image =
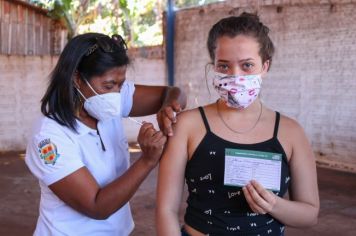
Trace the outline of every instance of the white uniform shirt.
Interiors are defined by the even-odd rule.
[[[121,119],[114,119],[98,123],[99,136],[96,130],[91,129],[79,121],[77,121],[77,133],[70,129],[59,124],[55,121],[46,117],[41,117],[35,126],[27,147],[25,160],[27,165],[33,174],[38,178],[41,191],[40,209],[38,221],[34,235],[39,236],[55,236],[72,235],[79,236],[83,235],[108,236],[114,235],[121,236],[129,235],[134,226],[130,209],[129,204],[126,204],[106,220],[96,220],[88,217],[73,209],[58,198],[48,187],[50,185],[69,175],[80,168],[85,166],[90,172],[96,180],[99,185],[103,187],[122,175],[129,168],[129,156],[127,140],[125,137]],[[121,113],[123,117],[127,117],[132,107],[134,88],[133,82],[125,82],[121,89]],[[105,147],[106,151],[103,151],[100,136]]]

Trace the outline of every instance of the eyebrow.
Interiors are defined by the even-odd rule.
[[[119,81],[119,82],[115,79],[109,79],[102,82],[104,83],[118,83],[126,81],[126,76],[124,79]]]
[[[245,58],[247,59],[242,59],[238,61],[240,62],[252,61],[255,59],[251,58]]]
[[[230,62],[227,60],[218,60],[218,62]]]
[[[105,80],[107,81],[103,81],[103,83],[116,83],[116,81],[114,80]]]
[[[242,59],[237,62],[240,63],[251,61],[255,61],[254,60],[253,58],[245,58],[247,59]],[[229,62],[231,61],[222,59],[217,61],[219,63],[231,63]]]

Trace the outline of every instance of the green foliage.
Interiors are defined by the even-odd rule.
[[[175,0],[175,6],[179,8],[191,7],[201,5],[217,2],[222,1],[224,0]]]
[[[117,33],[121,34],[128,41],[128,45],[135,46],[152,45],[161,44],[163,39],[162,34],[162,0],[29,0],[33,3],[49,10],[49,16],[55,19],[61,20],[66,26],[68,30],[68,37],[70,38],[78,34],[92,31],[104,33],[109,35]]]
[[[157,45],[162,43],[163,38],[162,33],[162,12],[164,11],[166,1],[162,0],[30,0],[30,2],[49,10],[49,16],[62,21],[68,29],[68,39],[80,33],[91,32],[100,32],[110,35],[120,33],[126,40],[129,46]],[[175,0],[176,7],[187,7],[205,4],[219,1],[217,0]]]

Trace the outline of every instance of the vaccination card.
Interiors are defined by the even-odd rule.
[[[281,168],[282,160],[282,155],[277,153],[266,152],[246,150],[236,149],[225,149],[225,164],[224,181],[224,185],[229,186],[237,186],[242,187],[246,185],[249,181],[254,180],[258,182],[267,189],[274,191],[280,191]]]

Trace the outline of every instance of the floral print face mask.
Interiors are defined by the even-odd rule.
[[[261,78],[261,74],[247,75],[228,75],[216,72],[215,71],[215,76],[213,80],[213,85],[215,89],[223,100],[226,102],[227,106],[232,107],[238,109],[245,109],[254,102],[258,95],[261,89],[262,80]]]

